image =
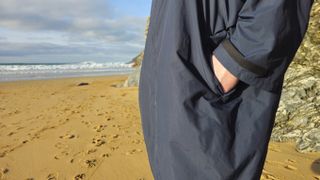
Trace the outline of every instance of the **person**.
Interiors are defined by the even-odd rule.
[[[306,33],[313,0],[158,0],[152,0],[149,29],[146,41],[139,82],[139,103],[144,139],[153,176],[157,180],[258,180],[261,176],[277,109],[280,99],[285,72],[292,60]]]

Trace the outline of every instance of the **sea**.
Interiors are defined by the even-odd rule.
[[[73,77],[100,76],[111,75],[131,74],[134,70],[132,63],[114,62],[110,62],[100,63],[89,61],[84,62],[74,63],[0,63],[0,82],[9,81],[25,80],[48,79],[60,78]]]

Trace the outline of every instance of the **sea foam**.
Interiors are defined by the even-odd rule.
[[[84,76],[101,75],[120,74],[129,73],[134,70],[132,63],[114,62],[110,62],[100,63],[89,61],[77,63],[14,63],[0,64],[0,81],[22,80],[27,79],[43,79],[59,77],[69,77]]]

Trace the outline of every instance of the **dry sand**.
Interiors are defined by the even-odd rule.
[[[137,87],[127,88],[115,88],[113,85],[126,79],[127,75],[117,76],[76,78],[11,82],[0,82],[0,179],[18,180],[23,179],[87,179],[98,180],[102,179],[113,180],[153,180],[148,161],[141,126],[138,102],[138,91]],[[302,154],[294,151],[294,143],[275,143],[271,141],[262,179],[299,180],[320,180],[320,153],[312,153]],[[90,83],[89,85],[77,86],[82,82]]]

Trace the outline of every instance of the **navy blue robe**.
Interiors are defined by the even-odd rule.
[[[152,0],[149,30],[147,36],[139,83],[139,103],[144,137],[149,160],[153,175],[156,180],[258,180],[261,175],[276,114],[281,94],[284,76],[285,72],[299,47],[307,29],[309,19],[309,15],[313,0]],[[239,82],[231,91],[223,92],[222,87],[213,71],[211,59],[213,54],[217,57],[221,64],[234,75],[239,78]]]

